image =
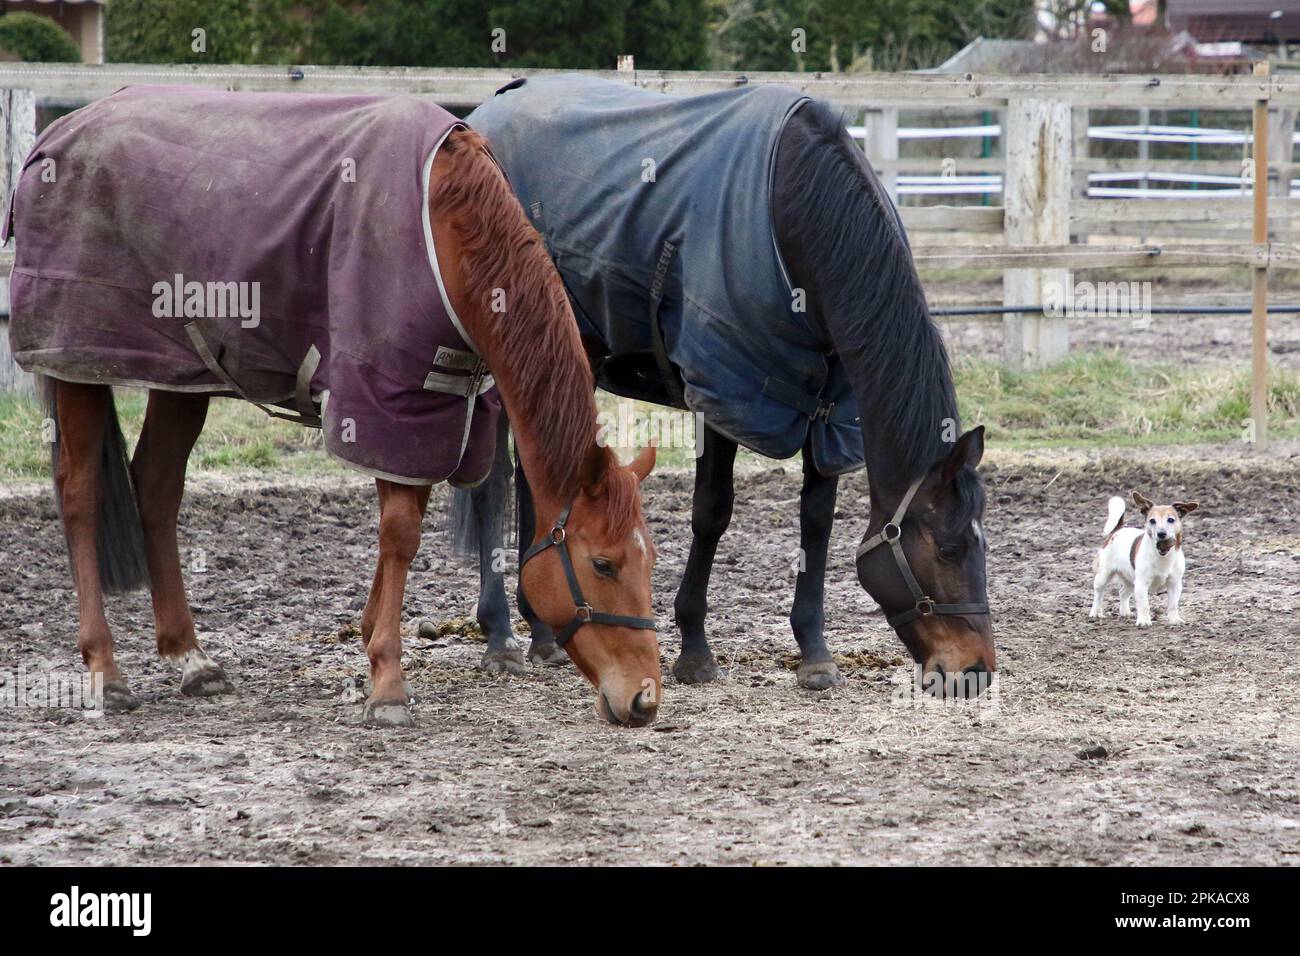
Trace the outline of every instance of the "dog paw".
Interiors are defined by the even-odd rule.
[[[1144,618],[1140,616],[1135,621],[1136,626],[1141,627],[1148,627],[1152,625],[1152,619],[1149,617]]]
[[[1093,608],[1089,612],[1088,617],[1092,619],[1101,619],[1104,617],[1104,613],[1101,609]]]
[[[1183,623],[1181,618],[1176,612],[1167,618],[1167,623],[1172,626],[1176,626]]]

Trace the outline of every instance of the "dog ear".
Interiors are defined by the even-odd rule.
[[[1153,502],[1138,491],[1132,491],[1132,499],[1145,518],[1146,515],[1154,505]]]
[[[1176,502],[1172,505],[1181,518],[1198,509],[1198,503],[1194,501],[1190,502]]]

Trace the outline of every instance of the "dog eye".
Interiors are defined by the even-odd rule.
[[[1171,516],[1167,518],[1167,523],[1174,523],[1175,519]]]
[[[1153,516],[1153,518],[1151,518],[1149,523],[1153,525],[1156,524],[1156,520]]]
[[[597,574],[606,578],[613,578],[617,577],[617,568],[608,560],[601,558],[592,558],[592,565]]]

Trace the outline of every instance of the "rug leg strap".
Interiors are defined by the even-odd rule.
[[[687,409],[680,377],[672,364],[668,354],[659,314],[668,273],[678,248],[672,241],[664,240],[650,286],[649,321],[654,355],[663,385],[674,405],[679,408]]]
[[[312,427],[320,427],[320,417],[286,413],[250,398],[244,390],[226,371],[217,360],[195,322],[185,324],[185,329],[196,352],[210,371],[238,397],[254,405],[270,416]],[[311,375],[307,379],[309,388]],[[308,354],[315,350],[314,345]],[[299,377],[303,373],[300,368]],[[316,361],[319,363],[319,353]]]
[[[295,389],[295,405],[299,414],[304,419],[315,419],[318,424],[320,420],[318,411],[312,399],[311,388],[311,382],[319,366],[321,359],[320,351],[313,344],[309,349],[297,373]]]

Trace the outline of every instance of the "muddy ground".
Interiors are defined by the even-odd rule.
[[[798,478],[794,463],[748,470],[714,578],[710,633],[727,678],[709,686],[667,684],[659,722],[652,730],[613,729],[596,719],[591,692],[571,667],[535,669],[522,678],[489,677],[475,668],[483,645],[461,634],[425,641],[413,634],[420,619],[447,622],[473,613],[476,572],[453,562],[438,527],[428,528],[409,592],[406,667],[419,699],[416,729],[376,731],[360,727],[361,705],[347,689],[366,674],[365,656],[354,633],[375,558],[376,513],[368,484],[348,478],[319,483],[202,477],[190,486],[180,537],[189,567],[201,553],[206,570],[187,574],[202,640],[238,685],[234,696],[204,701],[179,696],[179,674],[153,654],[150,611],[144,594],[111,599],[120,660],[143,706],[94,720],[66,710],[0,709],[0,863],[706,863],[1283,864],[1300,862],[1300,446],[1291,443],[1258,457],[1238,447],[989,455],[989,571],[1001,672],[995,696],[983,703],[915,701],[905,691],[912,677],[899,643],[853,577],[852,552],[865,523],[865,482],[860,474],[844,481],[828,591],[829,634],[848,686],[816,694],[796,688],[789,626]],[[1199,498],[1204,507],[1189,519],[1183,627],[1088,621],[1090,565],[1110,493],[1139,487],[1158,499]],[[42,486],[0,489],[0,670],[76,667],[74,600],[55,512]],[[660,555],[655,584],[665,669],[677,653],[670,604],[689,543],[689,473],[652,475],[645,496]]]

